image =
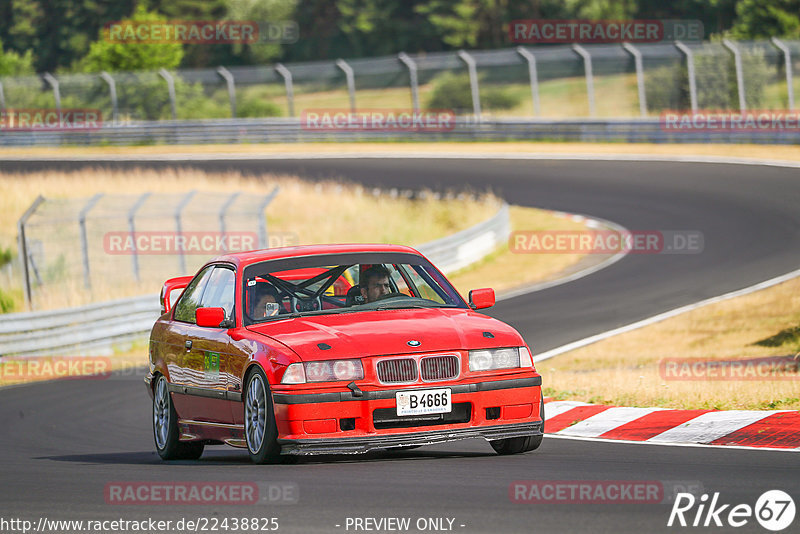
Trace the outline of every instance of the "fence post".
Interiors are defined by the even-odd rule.
[[[161,67],[158,72],[165,80],[167,84],[170,101],[172,119],[175,120],[177,119],[176,101],[176,95],[175,90],[174,79],[172,75],[165,69]]]
[[[231,118],[236,118],[236,105],[235,82],[234,78],[231,72],[223,66],[217,67],[217,73],[226,81],[227,89],[229,97],[231,112]]]
[[[44,202],[45,198],[39,195],[19,219],[17,224],[18,230],[18,255],[22,263],[25,302],[29,311],[33,311],[32,291],[31,287],[27,240],[25,234],[25,226],[29,218],[33,215],[40,204]]]
[[[118,101],[116,88],[116,84],[114,79],[108,72],[102,71],[99,76],[108,84],[109,90],[112,106],[112,120],[115,127],[118,123]]]
[[[640,114],[643,118],[647,116],[647,107],[645,83],[643,68],[643,62],[641,52],[634,46],[631,43],[625,42],[621,44],[625,50],[633,56],[635,65],[637,80],[638,95],[640,111]]]
[[[694,59],[693,53],[690,48],[680,41],[675,41],[675,46],[685,55],[687,64],[687,71],[689,80],[690,102],[691,108],[693,113],[696,113],[698,109],[697,94]]]
[[[351,112],[355,113],[356,109],[355,96],[355,86],[353,69],[342,59],[336,59],[336,66],[342,70],[346,77],[346,82],[347,84],[350,102]]]
[[[263,199],[258,208],[259,218],[259,248],[268,248],[268,240],[266,216],[265,211],[269,203],[272,201],[279,191],[279,186],[275,186],[275,188],[267,195]]]
[[[52,88],[57,112],[59,117],[59,126],[62,122],[61,106],[60,85],[57,79],[52,75],[48,72],[44,72],[43,78]]]
[[[540,116],[541,112],[540,105],[538,81],[538,74],[535,56],[530,51],[520,45],[516,50],[527,62],[529,75],[532,101],[535,116]]]
[[[412,96],[413,110],[418,113],[420,108],[418,90],[418,75],[416,62],[404,52],[398,53],[398,59],[405,64],[409,71],[410,85]]]
[[[222,239],[221,243],[224,251],[229,250],[225,242],[226,233],[226,229],[225,218],[227,211],[236,199],[242,192],[236,192],[231,194],[225,202],[220,209],[219,215],[219,219],[220,229]]]
[[[732,52],[734,59],[739,105],[739,110],[742,112],[746,111],[746,97],[743,73],[743,67],[740,50],[733,42],[728,39],[723,39],[723,45]]]
[[[283,64],[277,63],[274,68],[282,76],[284,80],[288,104],[288,112],[290,117],[295,117],[293,90],[293,80],[291,72]]]
[[[790,110],[794,110],[794,98],[793,77],[791,57],[791,52],[787,45],[777,38],[776,37],[772,37],[771,41],[775,47],[781,50],[783,54],[786,74],[788,103],[788,107]]]
[[[478,122],[480,123],[482,114],[479,90],[479,84],[477,74],[476,63],[473,57],[464,50],[459,50],[458,53],[459,58],[467,65],[470,82],[471,93],[473,106],[473,112]]]
[[[136,281],[140,282],[140,277],[138,259],[138,254],[136,246],[135,223],[135,215],[138,210],[144,203],[150,195],[151,193],[147,192],[142,194],[132,206],[128,213],[128,223],[129,231],[133,243],[132,254],[132,263],[133,273]]]
[[[84,274],[84,284],[87,289],[91,288],[90,266],[88,252],[88,239],[86,231],[86,217],[88,213],[104,195],[102,193],[98,193],[91,198],[84,207],[79,214],[79,223],[81,235],[81,244],[83,264]]]
[[[573,50],[582,57],[584,64],[589,112],[591,117],[595,117],[595,99],[593,83],[593,73],[591,56],[587,49],[576,43],[572,45]]]
[[[174,215],[176,226],[176,239],[182,236],[182,222],[181,218],[183,209],[187,206],[196,193],[196,191],[192,190],[183,197],[176,207]],[[179,271],[182,275],[186,273],[186,266],[184,248],[179,248]]]

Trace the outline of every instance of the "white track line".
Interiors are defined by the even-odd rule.
[[[627,332],[650,325],[701,307],[748,294],[777,285],[800,276],[800,268],[788,273],[748,287],[681,307],[608,331],[573,342],[544,352],[534,356],[534,362],[540,362],[572,350]]]
[[[588,403],[577,401],[553,401],[545,404],[545,420],[550,419],[560,414],[577,407],[586,406],[591,405]]]
[[[725,411],[707,412],[653,437],[646,440],[649,442],[710,443],[715,440],[741,429],[778,412],[774,411],[757,412],[753,411],[732,411]]]
[[[716,451],[732,449],[741,450],[783,452],[800,452],[800,448],[794,449],[744,446],[740,445],[729,445],[723,446],[698,443],[679,443],[657,442],[609,439],[605,438],[577,437],[555,434],[546,434],[547,439],[543,440],[546,442],[551,439],[556,439],[597,442],[615,444],[623,444],[644,445],[664,447],[686,447],[716,449]]]
[[[644,408],[622,407],[614,407],[606,410],[573,425],[559,431],[558,434],[564,435],[586,437],[597,437],[609,431],[631,422],[651,413],[663,410],[662,408]]]
[[[235,153],[193,153],[113,155],[77,156],[62,157],[56,156],[24,156],[2,155],[3,161],[37,161],[58,162],[107,161],[111,162],[128,161],[186,161],[195,163],[199,161],[272,160],[291,160],[306,159],[310,160],[331,159],[471,159],[536,160],[616,161],[637,162],[669,162],[727,164],[800,168],[800,162],[780,160],[749,158],[732,158],[721,156],[639,155],[631,154],[542,153],[534,154],[478,152],[470,153],[448,152],[406,152],[402,153],[382,152],[341,152],[326,154],[298,153],[281,154]]]

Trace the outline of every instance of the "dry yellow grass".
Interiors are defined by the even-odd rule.
[[[655,324],[602,341],[543,362],[538,366],[550,395],[588,402],[629,406],[656,406],[670,408],[762,409],[800,409],[800,375],[795,374],[788,380],[712,380],[700,381],[666,380],[659,371],[659,362],[666,358],[687,358],[699,360],[736,360],[770,356],[795,355],[800,349],[800,336],[787,336],[787,342],[771,347],[754,344],[800,324],[800,279],[795,279],[749,295],[710,305]]]
[[[209,145],[153,146],[127,147],[73,147],[59,148],[37,147],[0,147],[0,156],[35,157],[84,157],[116,155],[142,156],[188,154],[262,154],[266,155],[327,154],[338,155],[352,153],[407,153],[435,155],[445,153],[548,154],[656,155],[663,156],[710,156],[800,161],[800,147],[792,145],[722,144],[659,144],[637,143],[580,143],[526,142],[493,143],[489,142],[385,143],[324,143]]]
[[[526,254],[512,253],[507,244],[503,244],[498,250],[478,263],[452,274],[449,278],[462,295],[466,298],[470,289],[491,287],[499,294],[527,285],[557,278],[586,257],[580,254]],[[555,216],[552,212],[515,206],[511,206],[510,212],[512,231],[544,231],[548,230],[577,231],[583,230],[585,226],[568,218]],[[594,262],[602,261],[606,256],[597,255],[587,259]]]
[[[292,176],[266,175],[251,179],[234,172],[217,174],[190,169],[114,171],[99,168],[81,173],[43,172],[26,175],[0,174],[0,187],[6,193],[0,199],[0,247],[15,247],[17,219],[38,194],[42,193],[51,198],[88,197],[96,193],[137,194],[147,191],[162,193],[184,192],[192,189],[223,192],[238,191],[263,194],[277,185],[281,188],[278,197],[267,210],[269,228],[272,235],[287,233],[299,244],[345,242],[387,242],[416,245],[453,233],[482,221],[494,214],[500,205],[500,200],[490,193],[459,195],[453,198],[437,199],[430,195],[423,199],[413,200],[388,195],[374,196],[372,191],[339,181],[309,183]],[[494,286],[500,292],[517,286],[552,278],[579,260],[579,255],[546,255],[512,254],[505,245],[489,258],[455,276],[455,283],[464,294],[476,287]],[[82,276],[70,276],[36,292],[34,302],[36,310],[52,309],[123,297],[157,292],[165,278],[182,274],[174,271],[157,273],[159,278],[145,277],[137,284],[127,272],[113,277],[94,276],[91,291],[84,288]],[[511,211],[512,227],[519,230],[580,229],[582,225],[541,210],[514,207]],[[18,310],[22,308],[22,292],[18,288],[14,293]],[[190,260],[196,262],[206,259],[199,256]]]
[[[0,174],[0,247],[16,248],[16,221],[39,194],[52,198],[89,197],[99,192],[116,194],[167,193],[185,192],[193,189],[212,192],[242,191],[246,193],[264,194],[279,186],[280,193],[267,210],[267,223],[272,235],[288,234],[293,244],[344,242],[385,242],[416,245],[454,233],[486,219],[496,212],[501,202],[490,193],[463,196],[447,200],[438,200],[429,195],[425,198],[414,200],[386,195],[377,196],[359,186],[333,181],[312,184],[287,175],[265,175],[254,178],[244,177],[237,172],[209,173],[192,169],[141,170],[121,171],[99,168],[78,173],[43,172],[24,175]],[[137,285],[126,275],[104,282],[93,280],[92,292],[84,290],[82,278],[77,277],[59,282],[58,290],[38,291],[36,298],[36,309],[50,309],[145,293],[156,293],[165,278],[182,274],[175,272],[163,272],[158,280],[144,279]],[[216,229],[215,218],[210,225]]]

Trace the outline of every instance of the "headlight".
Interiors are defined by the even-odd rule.
[[[487,349],[469,351],[469,367],[470,371],[481,371],[497,369],[501,369],[516,368],[520,367],[520,352],[518,347],[511,348]]]
[[[297,384],[309,382],[350,381],[363,379],[363,368],[360,360],[355,359],[351,360],[344,360],[322,361],[299,363],[291,364],[287,369],[281,381],[282,384]]]

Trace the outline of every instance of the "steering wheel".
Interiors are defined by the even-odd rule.
[[[296,313],[314,311],[318,311],[322,309],[322,304],[321,299],[319,296],[304,298],[294,296],[290,296],[290,307],[291,305],[290,313]]]
[[[391,293],[385,294],[380,296],[376,298],[376,301],[384,300],[386,299],[398,297],[412,298],[410,296],[400,292],[393,292]]]

